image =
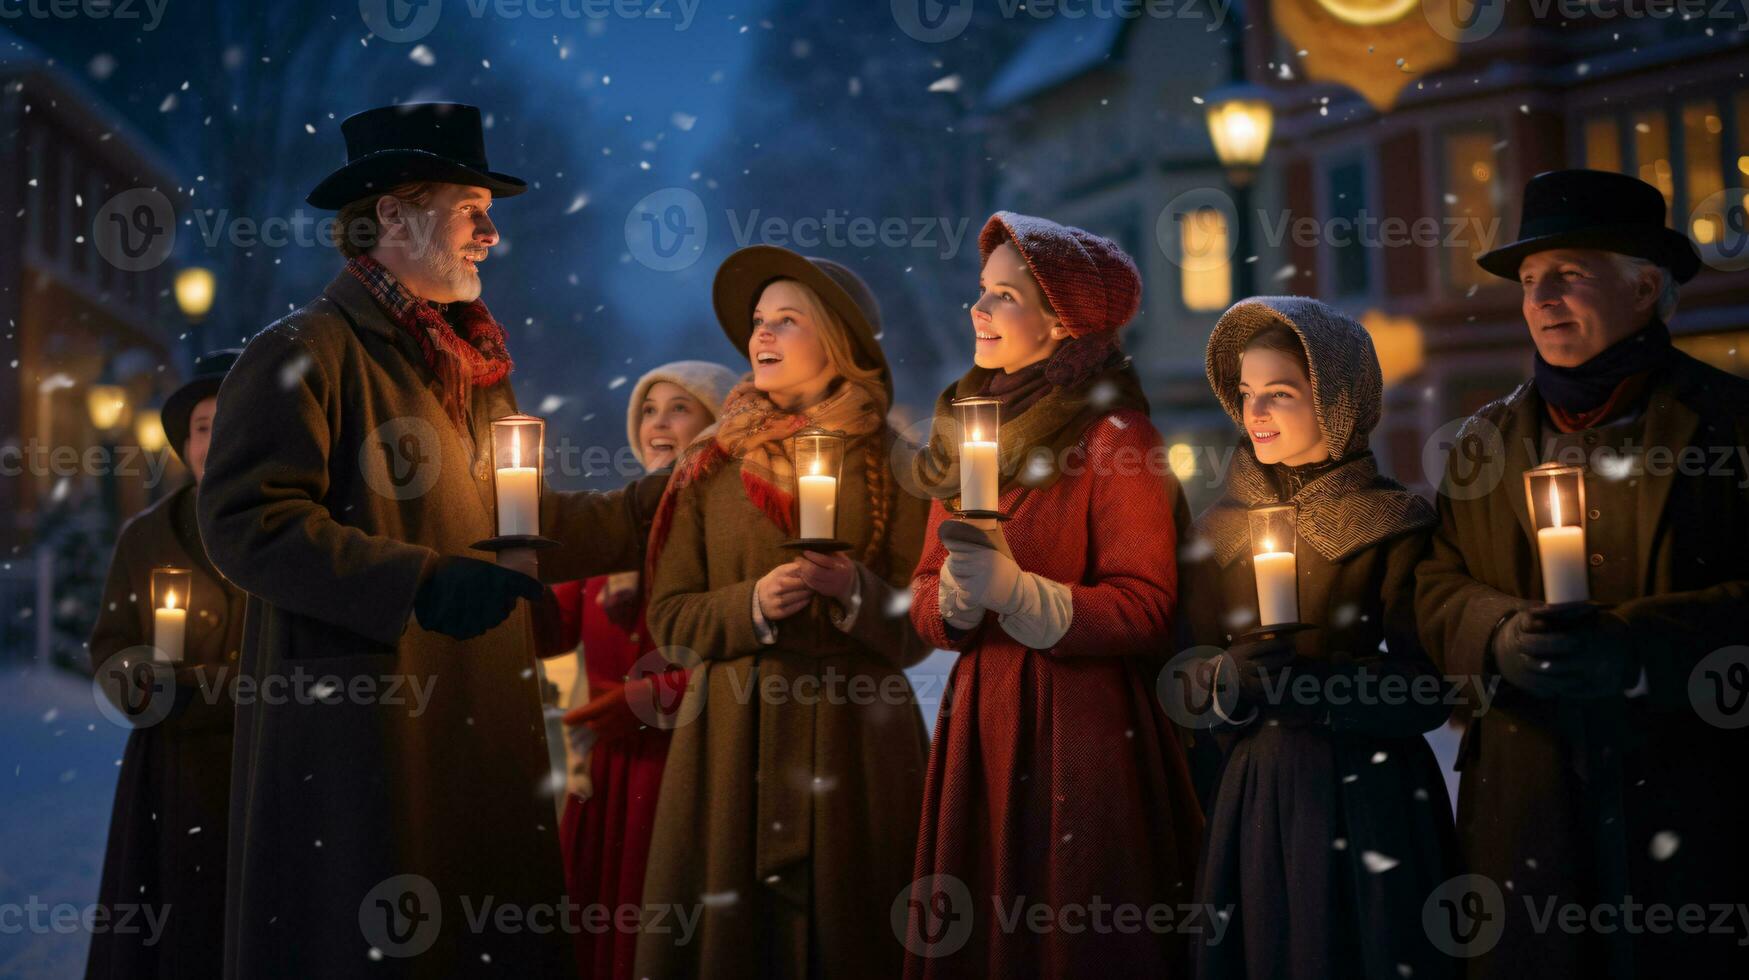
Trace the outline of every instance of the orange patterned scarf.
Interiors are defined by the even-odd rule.
[[[653,569],[669,534],[678,491],[711,475],[732,459],[742,461],[741,478],[749,499],[784,532],[794,534],[793,503],[797,480],[789,438],[802,429],[812,426],[844,432],[850,441],[877,432],[884,424],[886,398],[883,391],[843,382],[819,404],[800,412],[783,411],[749,380],[743,380],[728,395],[717,423],[700,434],[677,463],[654,519],[648,551],[646,580],[653,580]]]

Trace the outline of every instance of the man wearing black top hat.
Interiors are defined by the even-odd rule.
[[[1572,170],[1539,174],[1526,186],[1519,241],[1478,257],[1482,268],[1522,284],[1524,316],[1536,351],[1533,379],[1467,420],[1453,445],[1437,503],[1442,523],[1419,573],[1417,604],[1424,642],[1449,675],[1501,683],[1487,711],[1480,700],[1459,752],[1458,826],[1472,877],[1429,899],[1427,925],[1463,947],[1471,977],[1749,976],[1749,927],[1738,903],[1749,901],[1749,838],[1739,825],[1749,807],[1749,708],[1743,704],[1749,665],[1745,616],[1749,609],[1749,383],[1675,350],[1666,323],[1676,308],[1676,286],[1697,274],[1701,260],[1688,238],[1664,226],[1664,197],[1648,183],[1610,172]],[[1583,522],[1583,572],[1591,601],[1549,607],[1524,472],[1541,462],[1583,466],[1584,510],[1561,523]]]
[[[239,351],[223,349],[197,358],[193,377],[169,396],[160,413],[168,444],[194,477],[128,521],[119,533],[100,608],[87,645],[96,681],[118,711],[105,714],[131,726],[118,777],[97,904],[115,922],[130,921],[142,929],[93,929],[87,978],[214,977],[220,975],[222,933],[233,714],[229,683],[236,675],[243,631],[245,595],[212,568],[196,524],[196,502],[208,452],[217,390]],[[187,616],[181,664],[155,663],[152,570],[167,566],[188,570],[190,587],[180,604]]]
[[[527,603],[542,593],[539,584],[471,546],[497,534],[489,423],[517,411],[506,332],[481,301],[479,266],[498,239],[492,203],[525,191],[523,181],[488,168],[478,109],[457,104],[413,104],[368,110],[342,122],[349,161],[310,193],[310,205],[341,210],[338,245],[347,262],[319,298],[255,335],[225,383],[200,518],[216,566],[251,595],[243,670],[263,682],[332,677],[326,700],[260,700],[239,707],[225,957],[229,977],[567,976],[572,970],[548,763]],[[539,554],[541,576],[562,581],[636,567],[663,478],[612,494],[541,492],[540,532],[561,546]]]

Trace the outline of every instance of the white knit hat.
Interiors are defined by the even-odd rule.
[[[669,382],[684,390],[715,418],[720,416],[723,402],[741,376],[724,365],[698,360],[681,360],[662,365],[643,375],[632,389],[627,410],[627,430],[628,442],[640,464],[645,464],[639,433],[642,405],[650,389],[658,382]]]

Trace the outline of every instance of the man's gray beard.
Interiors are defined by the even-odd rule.
[[[482,289],[482,284],[477,271],[466,268],[459,253],[448,253],[429,248],[421,259],[427,273],[431,278],[450,286],[460,302],[472,302],[479,299]]]

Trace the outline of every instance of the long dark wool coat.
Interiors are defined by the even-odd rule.
[[[203,551],[195,522],[195,487],[187,484],[132,518],[119,533],[103,596],[103,604],[88,643],[92,671],[131,673],[125,663],[153,640],[151,569],[167,565],[191,571],[191,593],[178,603],[189,610],[183,665],[170,671],[174,689],[143,682],[117,707],[138,726],[129,734],[117,783],[98,901],[116,920],[117,928],[93,931],[87,970],[88,978],[217,977],[221,970],[233,707],[228,683],[237,674],[246,596],[216,573]],[[146,911],[162,918],[162,935],[149,927]],[[114,675],[100,680],[105,691],[119,693]],[[153,705],[152,697],[170,697],[170,703]],[[138,930],[123,929],[125,915]]]
[[[1235,454],[1222,498],[1196,519],[1182,574],[1186,645],[1223,648],[1258,623],[1257,591],[1248,530],[1249,508],[1290,502],[1294,505],[1299,619],[1317,628],[1293,637],[1299,660],[1274,682],[1318,681],[1267,704],[1235,705],[1241,723],[1254,708],[1258,716],[1244,724],[1217,728],[1225,755],[1209,803],[1208,840],[1198,874],[1198,901],[1230,912],[1228,934],[1195,950],[1198,980],[1450,977],[1453,964],[1426,934],[1420,909],[1428,894],[1454,873],[1456,848],[1444,782],[1422,733],[1438,728],[1451,713],[1450,693],[1419,641],[1414,614],[1414,570],[1425,551],[1434,513],[1425,501],[1379,473],[1367,446],[1380,414],[1382,379],[1371,341],[1360,325],[1323,304],[1296,296],[1244,300],[1224,314],[1211,335],[1207,357],[1210,385],[1237,426],[1245,427],[1246,408],[1238,386],[1243,352],[1258,329],[1290,327],[1305,351],[1314,413],[1334,461],[1300,470],[1259,463],[1246,436]]]
[[[215,566],[251,595],[242,667],[252,677],[329,694],[326,698],[259,698],[238,706],[226,940],[227,977],[458,976],[570,976],[574,967],[568,936],[556,928],[563,884],[527,606],[478,638],[460,642],[409,620],[422,571],[437,554],[491,558],[469,546],[495,534],[488,421],[517,411],[509,381],[473,390],[471,439],[446,418],[417,345],[391,322],[360,284],[343,271],[317,300],[268,327],[252,340],[221,388],[213,448],[200,498],[200,521]],[[542,532],[564,544],[540,555],[542,577],[561,581],[639,566],[645,529],[632,494],[547,493],[542,502]]]
[[[1749,901],[1749,839],[1741,825],[1749,800],[1749,727],[1749,706],[1742,704],[1746,687],[1714,652],[1745,643],[1749,580],[1749,383],[1679,353],[1652,381],[1639,444],[1646,454],[1644,472],[1628,474],[1632,512],[1602,517],[1632,520],[1639,597],[1618,605],[1646,674],[1646,696],[1577,702],[1538,699],[1502,683],[1489,712],[1470,723],[1461,749],[1458,827],[1469,872],[1487,877],[1503,897],[1504,926],[1489,951],[1469,961],[1470,977],[1600,976],[1609,943],[1624,942],[1638,976],[1749,976],[1749,928],[1734,910],[1726,930],[1711,930],[1716,910]],[[1508,614],[1542,597],[1541,575],[1525,505],[1522,472],[1534,463],[1544,403],[1530,383],[1472,416],[1466,434],[1487,434],[1480,456],[1461,441],[1453,448],[1438,506],[1442,524],[1419,574],[1417,603],[1423,638],[1447,674],[1480,675],[1493,630]],[[1687,906],[1709,929],[1653,931],[1642,926],[1631,932],[1563,929],[1546,912],[1625,906],[1599,882],[1610,874],[1625,874],[1626,892],[1637,905],[1662,905],[1672,925]],[[1476,461],[1502,460],[1497,483],[1485,493],[1451,481],[1477,476]]]

